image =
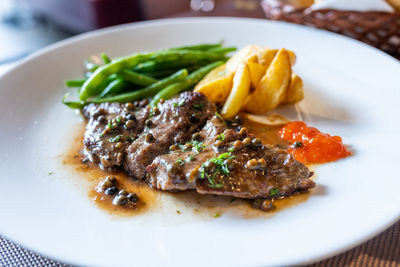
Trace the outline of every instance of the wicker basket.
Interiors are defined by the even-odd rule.
[[[262,0],[262,6],[268,19],[278,20],[316,27],[345,35],[364,42],[380,49],[400,59],[400,13],[376,12],[365,12],[345,11],[329,9],[313,10],[306,8],[299,8],[278,0]]]

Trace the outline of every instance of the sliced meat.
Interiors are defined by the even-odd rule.
[[[127,103],[129,104],[109,103],[104,103],[100,104],[90,104],[84,107],[82,113],[88,120],[84,137],[84,142],[85,148],[84,153],[90,161],[97,163],[103,168],[107,169],[112,167],[121,165],[125,156],[125,150],[134,139],[143,131],[145,119],[148,117],[148,109],[143,108],[136,111],[140,104]]]
[[[147,126],[143,133],[128,147],[124,163],[125,170],[133,177],[139,179],[145,178],[146,174],[146,168],[157,156],[162,155],[168,152],[171,145],[183,143],[191,138],[192,134],[200,128],[204,126],[208,119],[214,115],[216,111],[214,104],[207,100],[205,96],[199,93],[187,92],[183,92],[179,97],[168,100],[163,103],[158,104],[157,108],[153,111],[153,115],[146,123]]]
[[[283,150],[275,146],[263,145],[259,139],[250,134],[243,128],[238,132],[228,129],[223,130],[221,126],[217,130],[212,130],[212,135],[207,136],[204,140],[204,149],[198,153],[191,151],[172,152],[158,157],[148,168],[148,178],[151,185],[159,189],[172,191],[194,189],[201,194],[214,194],[253,199],[259,198],[268,199],[291,195],[297,192],[306,191],[316,185],[310,178],[311,174],[308,168]],[[201,132],[204,136],[206,126]]]
[[[225,122],[216,116],[213,116],[206,124],[201,131],[193,135],[194,139],[188,142],[184,145],[178,146],[167,154],[157,157],[147,168],[148,176],[148,183],[153,187],[161,190],[174,191],[178,191],[191,189],[195,189],[195,182],[198,169],[200,165],[215,154],[214,150],[212,148],[212,144],[215,140],[216,136],[225,130]]]

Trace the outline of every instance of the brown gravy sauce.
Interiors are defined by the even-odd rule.
[[[75,131],[76,135],[70,149],[65,154],[62,159],[63,165],[75,172],[80,179],[88,185],[87,193],[90,200],[99,208],[114,216],[123,217],[139,215],[150,211],[154,211],[163,207],[163,199],[165,195],[175,202],[179,204],[173,212],[179,215],[190,210],[194,214],[207,218],[217,218],[224,213],[228,213],[236,217],[247,218],[263,217],[267,218],[272,216],[277,212],[300,204],[309,198],[309,193],[305,193],[282,199],[274,200],[275,210],[270,212],[265,212],[252,208],[249,201],[230,197],[207,195],[201,195],[193,191],[177,192],[178,193],[164,192],[150,188],[146,183],[132,179],[127,173],[121,170],[112,172],[105,171],[101,169],[96,165],[88,163],[83,163],[83,156],[81,152],[83,145],[83,138],[85,127],[84,122],[79,127],[79,131]],[[108,196],[102,193],[98,193],[95,189],[99,182],[109,175],[114,175],[117,179],[117,187],[138,194],[139,200],[135,208],[129,208],[112,204],[113,196]],[[269,127],[250,121],[244,121],[244,126],[257,136],[262,139],[265,144],[274,144],[287,145],[279,138],[278,131],[279,127]],[[185,207],[184,211],[179,207]]]

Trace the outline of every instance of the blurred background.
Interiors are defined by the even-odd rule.
[[[400,0],[250,0],[0,0],[0,69],[5,65],[20,59],[38,49],[60,40],[77,34],[96,29],[126,23],[152,19],[176,17],[211,16],[224,16],[264,18],[312,26],[343,34],[374,46],[400,59]],[[312,6],[334,2],[341,4],[340,9],[325,6],[316,9]],[[357,5],[360,12],[353,9]]]
[[[264,13],[260,5],[260,0],[0,0],[0,65],[9,63],[17,60],[40,48],[73,35],[100,28],[119,24],[145,20],[169,17],[202,16],[230,16],[264,18]]]

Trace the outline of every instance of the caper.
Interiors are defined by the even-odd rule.
[[[109,187],[103,192],[107,195],[113,195],[117,193],[118,192],[118,188],[114,186],[110,187]]]
[[[117,149],[121,149],[123,146],[121,142],[116,142],[118,143],[115,143],[114,147]]]
[[[151,120],[146,120],[145,124],[147,128],[148,127],[151,127],[153,125],[153,121]]]
[[[159,111],[158,107],[153,107],[152,111],[153,115],[156,115],[160,114],[160,109]]]
[[[124,189],[123,189],[119,191],[118,194],[119,195],[128,195],[128,192]]]
[[[125,123],[125,127],[128,129],[130,129],[134,128],[135,124],[134,120],[129,120]]]
[[[192,122],[197,122],[201,119],[199,119],[199,115],[196,113],[192,113],[190,118]]]
[[[243,136],[248,134],[248,129],[246,127],[242,127],[239,132],[240,135],[244,135]]]
[[[259,166],[263,168],[266,166],[266,162],[264,158],[260,158],[258,161]]]
[[[113,186],[115,184],[117,180],[115,176],[110,176],[112,175],[106,177],[106,181],[109,181]]]
[[[103,124],[107,122],[105,121],[107,121],[105,116],[104,115],[100,115],[98,118],[98,121]]]
[[[224,145],[224,142],[220,140],[216,140],[214,143],[215,148],[216,147],[220,147]]]
[[[174,151],[178,150],[178,146],[176,145],[171,145],[169,148],[170,151]]]
[[[108,156],[103,156],[101,159],[101,165],[104,167],[109,167],[111,163],[110,158],[106,157]]]
[[[121,205],[121,206],[126,204],[128,201],[127,196],[125,195],[118,195],[115,197],[114,198],[112,203],[115,205]]]
[[[235,149],[239,149],[243,148],[244,145],[242,141],[238,140],[236,140],[235,142],[234,140],[233,147]]]
[[[248,137],[244,139],[243,142],[244,145],[247,146],[251,145],[251,141],[252,142],[250,138],[249,139]]]
[[[147,142],[151,142],[155,139],[154,138],[153,134],[149,133],[148,132],[145,136],[145,141]]]
[[[134,110],[135,109],[135,105],[132,103],[126,103],[125,106],[128,110]]]
[[[303,143],[299,141],[297,141],[293,143],[293,148],[299,148],[303,146]]]
[[[126,116],[126,120],[131,120],[135,122],[136,120],[136,116],[133,114],[129,114]]]
[[[256,148],[258,148],[262,146],[262,142],[260,138],[254,138],[252,141],[252,145]]]
[[[127,200],[132,203],[136,203],[139,199],[137,195],[134,193],[129,193],[127,196]]]
[[[276,208],[271,200],[263,199],[255,199],[252,203],[252,207],[255,208],[259,209],[263,211],[270,211]]]
[[[252,160],[251,158],[248,162],[247,160],[246,167],[246,168],[253,169],[257,168],[258,166],[258,162],[254,157]]]
[[[200,133],[198,132],[194,133],[192,136],[192,140],[199,141],[203,138],[202,137]]]

